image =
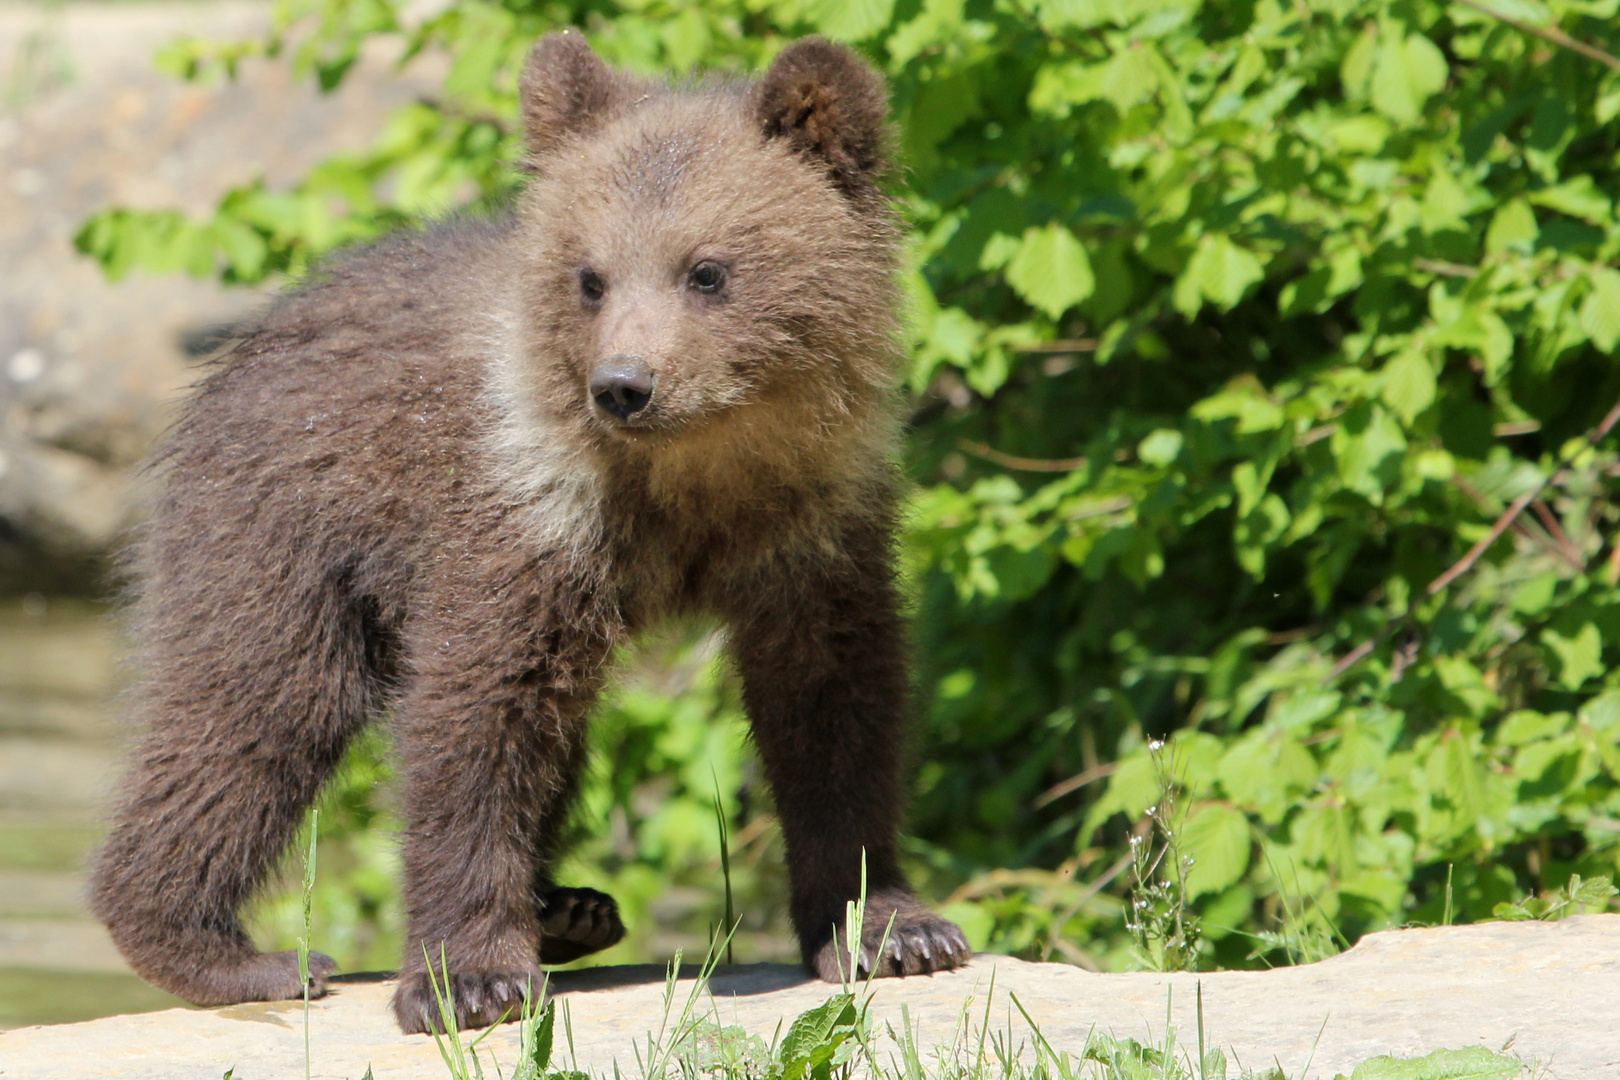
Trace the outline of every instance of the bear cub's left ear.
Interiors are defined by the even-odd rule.
[[[833,177],[848,194],[869,192],[887,168],[885,150],[888,139],[888,98],[883,78],[852,50],[819,37],[808,37],[791,45],[778,55],[755,88],[757,117],[766,138],[784,138],[795,152],[816,158],[828,165]]]

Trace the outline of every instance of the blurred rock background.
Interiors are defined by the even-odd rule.
[[[260,33],[270,20],[267,3],[198,1],[157,3],[0,3],[0,1027],[82,1018],[174,1003],[133,978],[83,906],[83,862],[96,841],[100,806],[110,791],[120,736],[114,707],[121,649],[108,607],[116,592],[111,567],[120,536],[139,512],[138,463],[167,421],[169,407],[193,380],[217,330],[261,302],[261,295],[177,276],[131,278],[115,284],[73,249],[72,238],[86,215],[105,203],[202,211],[227,188],[263,175],[271,186],[286,182],[335,149],[369,143],[387,110],[429,85],[424,76],[381,55],[368,56],[337,96],[321,97],[312,86],[293,84],[285,67],[246,62],[236,83],[192,87],[153,69],[158,47],[181,35],[227,40]]]

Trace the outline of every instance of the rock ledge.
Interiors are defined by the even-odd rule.
[[[968,998],[980,1017],[994,978],[990,1025],[1027,1041],[1027,1028],[1009,1002],[1015,992],[1055,1048],[1077,1051],[1093,1029],[1154,1044],[1162,1041],[1168,1005],[1180,1044],[1196,1043],[1195,999],[1201,983],[1207,1038],[1251,1070],[1276,1061],[1296,1080],[1309,1058],[1311,1077],[1330,1077],[1380,1053],[1410,1057],[1443,1048],[1504,1047],[1538,1065],[1537,1075],[1572,1080],[1620,1075],[1620,915],[1593,915],[1552,923],[1502,923],[1373,933],[1346,954],[1314,965],[1260,972],[1094,974],[1071,967],[982,955],[957,973],[877,982],[873,1008],[879,1025],[898,1022],[904,1004],[925,1048],[951,1043]],[[0,1033],[0,1078],[112,1078],[218,1079],[230,1067],[238,1080],[302,1077],[304,1037],[300,1002],[280,1002],[201,1011],[175,1010]],[[430,1037],[399,1035],[387,1007],[393,984],[382,976],[353,976],[311,1007],[313,1077],[359,1079],[369,1066],[378,1080],[427,1080],[448,1075]],[[645,965],[560,973],[551,988],[569,1002],[578,1066],[596,1075],[639,1075],[634,1052],[662,1017],[663,969]],[[824,1001],[832,989],[783,964],[723,968],[711,982],[713,1016],[769,1039],[777,1025]],[[517,1031],[508,1025],[483,1042],[508,1075],[516,1059]],[[683,980],[676,1002],[684,1001],[691,981]]]

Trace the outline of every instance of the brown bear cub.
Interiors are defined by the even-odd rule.
[[[838,933],[866,860],[869,893],[860,967],[884,976],[952,969],[970,956],[960,930],[918,904],[896,864],[907,678],[892,556],[896,533],[897,219],[881,189],[887,101],[881,79],[848,50],[813,38],[787,48],[759,81],[674,89],[609,70],[575,32],[538,42],[522,79],[523,124],[533,178],[506,219],[454,222],[340,256],[241,335],[199,388],[157,458],[159,496],[133,555],[140,739],[93,881],[94,908],[137,973],[198,1005],[299,996],[296,956],[257,952],[238,920],[356,734],[386,710],[401,760],[408,939],[394,1009],[405,1032],[428,1031],[438,1016],[422,957],[445,955],[459,1024],[488,1025],[512,1008],[541,971],[618,942],[624,931],[612,897],[554,883],[549,868],[584,759],[584,724],[611,649],[648,623],[681,611],[715,612],[727,622],[754,735],[785,834],[793,920],[806,966],[825,979],[839,978]],[[334,963],[313,956],[315,994]]]

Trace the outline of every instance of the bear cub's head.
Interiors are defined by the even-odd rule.
[[[898,369],[895,270],[898,228],[880,184],[886,168],[887,104],[883,80],[850,50],[813,37],[787,47],[757,82],[710,82],[673,87],[611,70],[574,31],[542,38],[530,57],[521,86],[525,139],[533,178],[520,201],[518,300],[526,345],[518,359],[533,408],[616,456],[671,452],[674,447],[721,451],[740,440],[821,439],[887,412]]]

